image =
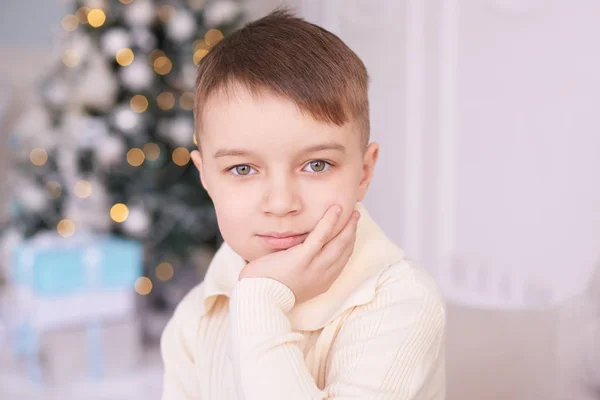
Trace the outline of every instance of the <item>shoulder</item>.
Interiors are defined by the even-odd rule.
[[[164,329],[161,338],[161,346],[163,353],[168,349],[176,345],[176,343],[189,345],[193,343],[202,318],[203,302],[204,284],[200,283],[193,288],[187,293],[176,307],[174,312]]]
[[[364,305],[363,313],[371,311],[376,312],[385,309],[388,322],[392,325],[397,325],[399,329],[404,329],[408,326],[413,326],[416,332],[427,332],[437,339],[441,339],[445,331],[446,323],[446,305],[441,290],[429,272],[418,261],[406,258],[398,262],[392,264],[383,270],[379,277],[372,303]]]

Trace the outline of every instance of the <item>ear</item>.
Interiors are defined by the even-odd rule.
[[[365,196],[373,176],[374,172],[375,165],[377,161],[379,153],[379,145],[375,142],[370,143],[365,151],[363,158],[363,162],[362,175],[358,191],[358,201],[362,201]]]
[[[204,178],[203,170],[202,157],[201,152],[197,150],[195,150],[191,152],[191,158],[195,166],[198,170],[200,178],[201,183],[205,190],[208,192],[208,191]]]

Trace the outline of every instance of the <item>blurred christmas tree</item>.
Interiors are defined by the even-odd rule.
[[[193,256],[200,249],[214,250],[221,242],[211,200],[201,186],[189,152],[194,146],[192,114],[196,66],[213,45],[242,22],[241,6],[233,0],[88,0],[74,2],[73,13],[65,16],[61,23],[65,36],[65,45],[55,68],[47,73],[40,86],[40,96],[17,125],[9,144],[14,155],[14,201],[11,210],[10,229],[5,229],[5,243],[20,237],[31,237],[43,231],[53,230],[66,237],[80,232],[107,232],[141,241],[146,247],[146,274],[158,287],[173,276],[173,271],[194,265]]]

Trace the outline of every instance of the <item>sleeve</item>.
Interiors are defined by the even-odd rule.
[[[294,305],[294,293],[280,282],[266,278],[250,278],[239,281],[233,293],[230,308],[234,370],[239,393],[246,399],[318,399],[377,398],[415,400],[419,399],[440,400],[445,396],[444,342],[445,314],[442,299],[417,285],[385,285],[379,290],[374,301],[358,308],[344,324],[331,350],[325,389],[319,389],[305,364],[302,352],[298,345],[303,335],[293,332],[286,314]]]
[[[161,336],[161,353],[164,367],[162,396],[162,400],[186,400],[199,399],[200,389],[198,385],[199,379],[194,356],[196,352],[196,338],[200,318],[195,306],[199,300],[200,285],[188,293],[176,308],[173,315],[167,324]]]

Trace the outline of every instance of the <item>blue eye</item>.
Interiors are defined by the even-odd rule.
[[[323,160],[313,160],[308,163],[305,168],[310,167],[311,171],[308,172],[318,173],[321,173],[327,170],[332,165],[328,162]]]
[[[253,168],[248,165],[237,165],[230,168],[229,167],[229,171],[233,172],[234,175],[239,176],[245,176],[250,175]]]

